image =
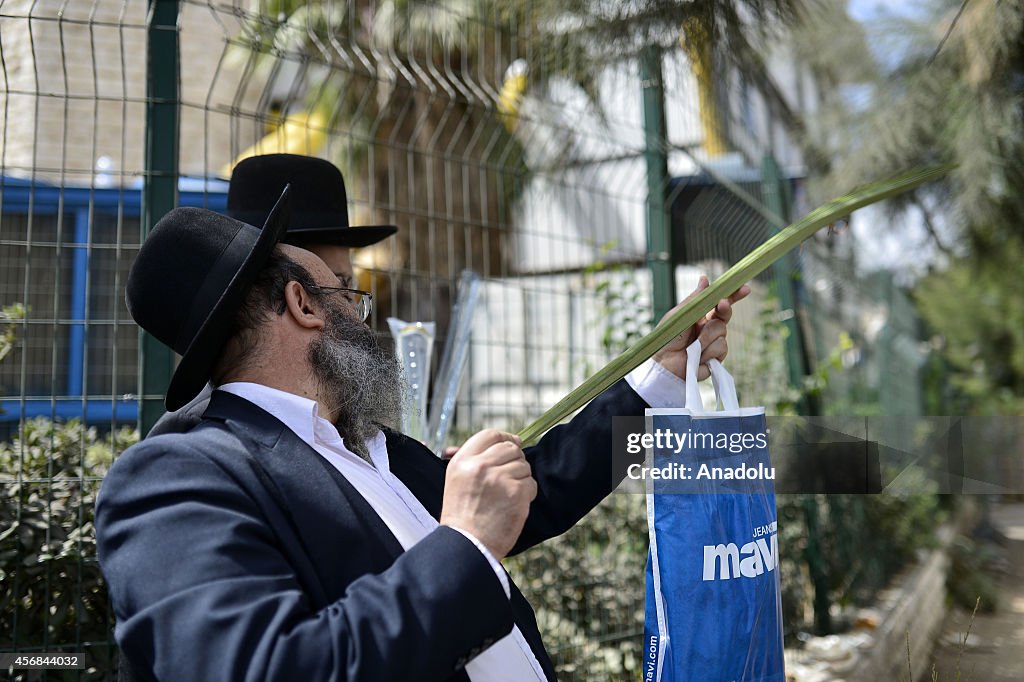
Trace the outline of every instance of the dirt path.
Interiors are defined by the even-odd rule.
[[[998,505],[993,512],[993,522],[1008,538],[1006,557],[1011,572],[997,578],[1000,590],[998,611],[993,614],[978,614],[970,628],[970,635],[966,648],[954,643],[961,642],[970,622],[970,613],[957,609],[951,610],[933,656],[937,682],[1024,682],[1024,504]],[[956,674],[958,655],[960,676]]]

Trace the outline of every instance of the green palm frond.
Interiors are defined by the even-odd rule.
[[[862,186],[811,211],[801,220],[786,227],[738,262],[707,288],[595,374],[580,385],[519,433],[524,444],[530,443],[583,406],[647,359],[711,310],[719,300],[728,296],[820,229],[848,215],[854,210],[903,193],[942,176],[951,170],[950,164],[914,170],[892,178]]]

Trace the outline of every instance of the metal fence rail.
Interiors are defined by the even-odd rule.
[[[379,302],[369,323],[383,335],[386,317],[436,321],[443,345],[460,272],[471,268],[485,279],[466,375],[457,406],[454,440],[483,426],[515,427],[533,418],[646,329],[673,286],[680,299],[704,272],[715,275],[805,207],[805,169],[793,132],[755,82],[668,37],[660,41],[654,62],[635,46],[587,44],[571,19],[545,3],[455,2],[369,2],[98,0],[0,2],[0,306],[19,304],[0,325],[13,344],[0,363],[0,511],[0,651],[86,651],[93,678],[108,675],[113,664],[112,624],[93,548],[91,516],[97,486],[112,458],[154,418],[167,368],[164,351],[140,338],[122,302],[126,274],[156,210],[167,203],[223,209],[230,164],[246,154],[286,151],[327,157],[345,173],[352,223],[399,225],[398,236],[354,254],[358,283]],[[619,680],[634,674],[640,658],[646,530],[642,496],[613,495],[575,530],[509,565],[537,612],[542,631],[564,680]],[[860,312],[872,304],[902,305],[897,291],[862,289],[857,277],[836,270],[823,243],[760,278],[730,329],[731,358],[744,401],[784,410],[805,407],[801,377],[829,357],[843,331],[862,341]],[[890,326],[884,351],[846,360],[871,391],[892,366],[911,368],[915,329]],[[892,381],[882,398],[909,405],[912,376]],[[793,99],[799,111],[813,109],[814,88],[799,86]],[[664,244],[651,250],[653,223],[659,220]],[[836,379],[833,405],[853,394]],[[664,109],[660,128],[650,102]]]

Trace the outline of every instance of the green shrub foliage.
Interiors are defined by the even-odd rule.
[[[101,677],[111,670],[114,648],[110,635],[114,621],[109,614],[107,595],[96,557],[93,511],[101,480],[114,456],[138,439],[136,430],[124,428],[101,436],[95,427],[87,427],[77,420],[61,423],[40,418],[24,421],[18,435],[12,442],[0,444],[0,601],[0,648],[7,650],[86,653],[91,676]]]

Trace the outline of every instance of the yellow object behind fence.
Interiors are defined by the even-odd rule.
[[[288,116],[281,125],[239,154],[232,162],[221,169],[221,176],[229,177],[234,166],[241,161],[249,157],[267,154],[284,153],[314,156],[323,148],[328,136],[327,117],[317,110],[313,112],[301,112]]]

